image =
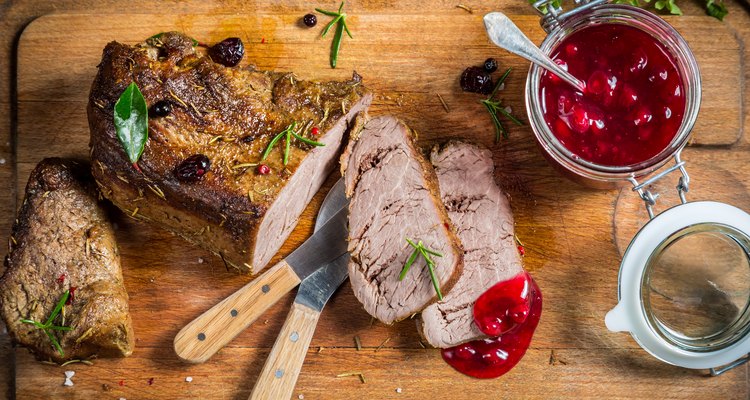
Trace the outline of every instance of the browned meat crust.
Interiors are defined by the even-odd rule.
[[[25,197],[13,227],[6,272],[0,280],[0,313],[12,338],[18,343],[29,348],[40,359],[57,361],[87,358],[93,356],[128,356],[133,352],[134,338],[128,306],[128,296],[124,287],[119,255],[113,231],[104,211],[99,206],[95,187],[89,172],[89,166],[59,159],[44,159],[32,172],[27,185]],[[44,323],[65,291],[75,287],[73,301],[65,307],[65,326],[74,327],[71,331],[53,333],[64,350],[64,357],[59,355],[44,332],[30,324],[20,322],[24,318]],[[55,323],[59,325],[63,322],[58,319]]]
[[[125,212],[139,219],[150,221],[223,257],[227,262],[243,271],[256,273],[265,266],[291,232],[304,208],[334,168],[344,132],[355,115],[368,107],[372,97],[361,84],[357,74],[351,81],[322,83],[297,80],[294,75],[260,71],[245,67],[228,68],[214,62],[193,47],[191,39],[179,33],[168,33],[135,47],[113,42],[106,46],[90,95],[88,110],[93,174],[104,195]],[[131,82],[136,82],[150,106],[160,101],[170,101],[173,110],[168,116],[149,118],[149,142],[138,164],[143,173],[132,167],[116,137],[113,121],[113,108],[120,95]],[[271,167],[270,175],[259,175],[254,167],[241,166],[258,163],[270,140],[294,121],[303,136],[325,143],[325,147],[312,147],[295,139],[292,143],[288,165],[282,163],[283,140],[264,163]],[[205,154],[212,162],[209,170],[199,182],[185,183],[175,178],[174,169],[185,159],[194,154]],[[320,131],[318,137],[311,134],[314,126]]]

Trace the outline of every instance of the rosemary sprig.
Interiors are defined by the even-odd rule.
[[[522,126],[524,123],[507,111],[502,106],[500,100],[493,100],[495,95],[506,79],[511,71],[509,67],[498,81],[488,98],[480,101],[488,111],[495,127],[496,135],[496,142],[500,140],[501,134],[503,138],[508,138],[508,133],[498,116],[498,112],[503,115],[517,125]]]
[[[60,326],[52,325],[55,319],[63,309],[70,295],[70,291],[66,291],[62,296],[58,302],[50,315],[44,323],[28,319],[20,319],[22,323],[32,324],[37,328],[42,330],[49,338],[54,348],[57,350],[61,357],[64,357],[64,352],[58,341],[52,333],[51,331],[69,331],[73,328],[69,326]]]
[[[332,68],[336,68],[343,32],[346,32],[349,37],[353,39],[353,37],[346,23],[347,14],[343,12],[344,1],[342,2],[339,7],[337,12],[329,11],[316,8],[316,11],[325,15],[333,17],[333,19],[327,24],[320,37],[325,37],[333,25],[337,25],[332,44],[330,59],[330,64]]]
[[[430,274],[431,279],[439,300],[444,299],[440,289],[437,277],[434,270],[435,264],[430,256],[442,257],[442,254],[439,253],[424,246],[423,242],[419,240],[416,244],[411,240],[406,237],[406,240],[414,249],[399,275],[399,281],[403,280],[417,257],[420,255],[424,258]]]
[[[283,158],[283,164],[287,166],[289,157],[291,138],[293,137],[298,140],[309,145],[316,146],[325,146],[325,144],[305,138],[295,132],[296,122],[293,122],[281,132],[274,137],[266,148],[262,155],[261,161],[263,161],[267,158],[271,151],[278,141],[284,138],[285,142],[285,148]]]

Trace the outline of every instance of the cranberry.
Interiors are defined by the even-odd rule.
[[[304,25],[308,27],[314,27],[317,23],[317,18],[314,14],[310,13],[304,15],[303,20]]]
[[[513,368],[521,359],[526,352],[538,323],[542,308],[542,298],[540,290],[528,274],[524,273],[507,281],[498,283],[480,296],[475,305],[474,310],[476,323],[477,310],[481,309],[480,314],[486,311],[492,315],[496,314],[497,310],[486,306],[493,303],[492,299],[498,300],[502,299],[509,300],[508,293],[519,293],[517,287],[520,281],[528,283],[524,293],[528,301],[516,298],[510,304],[511,314],[516,314],[517,319],[524,319],[521,323],[499,337],[478,340],[442,350],[443,359],[456,370],[470,376],[477,378],[495,378],[504,374]],[[525,320],[522,316],[524,309],[518,305],[528,305]]]
[[[319,128],[317,127],[313,127],[311,130],[312,135],[319,135],[320,131],[319,133]]]
[[[476,354],[476,350],[469,344],[464,344],[459,346],[455,349],[456,355],[458,358],[466,360],[470,359]]]
[[[485,71],[489,73],[492,73],[496,71],[498,67],[498,65],[497,61],[493,58],[489,58],[484,61],[484,62],[483,66]]]
[[[568,66],[567,62],[561,59],[557,58],[553,61],[557,64],[564,70],[566,71],[568,70]],[[553,73],[549,72],[549,79],[554,82],[559,83],[564,82],[558,76]]]
[[[174,172],[176,177],[183,182],[196,182],[200,180],[210,168],[210,159],[206,156],[202,154],[195,154],[182,161],[176,168]]]
[[[644,106],[640,106],[635,112],[633,116],[633,124],[636,126],[640,126],[644,125],[648,123],[653,119],[653,115],[648,108]]]
[[[482,332],[492,337],[497,337],[513,329],[525,321],[530,305],[530,289],[531,279],[528,274],[523,273],[508,281],[502,282],[494,286],[480,296],[474,304],[474,321]]]
[[[260,164],[257,168],[257,173],[261,175],[268,175],[271,171],[270,167],[268,165],[264,164]]]
[[[548,72],[541,75],[540,92],[544,97],[542,108],[546,123],[561,143],[572,153],[588,161],[609,166],[622,166],[635,164],[649,159],[668,146],[682,124],[686,104],[684,83],[675,63],[674,57],[664,45],[649,34],[637,27],[613,23],[605,23],[586,27],[569,35],[549,55],[561,65],[566,65],[570,74],[586,80],[587,90],[571,93],[571,87]]]
[[[580,133],[585,133],[589,128],[590,122],[587,110],[583,107],[579,105],[575,105],[572,110],[572,113],[569,119],[570,127],[573,131]]]
[[[637,103],[638,99],[638,94],[635,90],[631,85],[625,84],[622,88],[620,95],[620,104],[624,107],[628,108],[633,106]]]
[[[151,116],[160,117],[164,117],[170,114],[172,110],[172,106],[170,101],[162,100],[157,102],[151,107],[150,112]]]
[[[236,37],[228,38],[210,47],[208,52],[211,59],[215,62],[228,67],[232,67],[238,65],[242,59],[244,54],[244,46],[242,40]]]
[[[465,91],[486,94],[490,94],[494,88],[491,76],[482,68],[474,66],[465,69],[462,74],[460,80],[461,88]]]

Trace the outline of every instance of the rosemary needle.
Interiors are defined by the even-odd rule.
[[[44,324],[28,319],[21,319],[20,322],[34,325],[37,329],[41,329],[48,337],[53,346],[62,357],[64,357],[64,352],[58,341],[51,331],[69,331],[73,328],[69,326],[59,326],[53,325],[55,318],[59,315],[70,295],[70,291],[66,291],[62,296],[49,316]]]
[[[304,143],[314,146],[325,146],[325,144],[305,138],[295,132],[296,122],[293,122],[274,137],[266,148],[262,155],[261,160],[262,162],[266,159],[277,142],[283,138],[285,141],[285,146],[283,156],[283,164],[286,165],[288,164],[291,140],[292,137]]]
[[[439,257],[443,255],[424,246],[423,242],[419,240],[416,245],[411,239],[406,238],[406,240],[414,249],[399,275],[399,281],[403,280],[407,273],[418,256],[420,255],[424,258],[429,271],[431,280],[437,294],[439,300],[444,299],[440,289],[437,277],[434,270],[435,265],[433,260],[431,259],[430,254]]]
[[[495,95],[506,79],[511,71],[509,67],[498,81],[487,99],[480,100],[480,103],[488,110],[496,132],[496,141],[499,141],[501,136],[504,138],[508,138],[508,132],[507,130],[498,117],[498,113],[503,115],[520,127],[524,123],[503,108],[499,100],[493,100]]]
[[[344,31],[351,39],[353,37],[346,23],[346,19],[347,15],[343,11],[344,2],[341,2],[337,12],[329,11],[317,8],[315,10],[325,15],[333,17],[333,19],[326,26],[322,32],[321,37],[325,37],[331,28],[336,24],[336,28],[332,44],[330,58],[330,64],[332,68],[336,68],[340,47]]]

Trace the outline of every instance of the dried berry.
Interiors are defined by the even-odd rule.
[[[313,127],[311,131],[312,135],[319,135],[320,131],[319,133],[319,128],[317,127]]]
[[[244,46],[242,40],[239,38],[234,37],[228,38],[210,47],[208,52],[211,59],[216,62],[228,67],[236,66],[242,60],[244,53]]]
[[[310,27],[314,27],[317,23],[317,18],[314,14],[310,13],[307,13],[303,18],[303,22],[305,26]]]
[[[257,170],[258,174],[263,175],[268,175],[271,171],[269,166],[265,164],[260,164],[257,168]]]
[[[172,110],[172,106],[170,101],[165,100],[161,100],[156,103],[151,107],[150,111],[150,115],[156,117],[164,117],[170,114]]]
[[[210,168],[210,161],[208,157],[202,154],[196,154],[189,157],[179,164],[175,170],[175,175],[181,182],[195,182],[200,180]]]
[[[492,73],[496,71],[498,67],[497,61],[493,58],[489,58],[484,62],[483,66],[485,71],[489,73]]]
[[[462,74],[460,81],[461,88],[466,91],[484,94],[490,94],[493,89],[493,83],[490,74],[480,67],[473,66],[465,69]]]

